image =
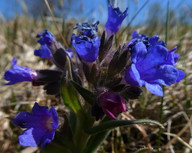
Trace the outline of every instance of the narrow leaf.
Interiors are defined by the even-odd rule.
[[[142,119],[138,120],[116,120],[108,121],[96,126],[92,127],[92,128],[87,130],[86,132],[90,134],[95,134],[103,131],[112,129],[117,127],[126,126],[132,125],[135,124],[153,124],[157,125],[161,128],[164,128],[163,125],[156,121],[152,120],[149,120]]]
[[[70,82],[73,86],[85,100],[87,102],[92,105],[94,103],[95,99],[95,97],[93,93],[86,89],[81,86],[75,82],[74,81],[70,81]]]

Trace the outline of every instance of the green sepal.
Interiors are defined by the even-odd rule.
[[[85,100],[87,102],[91,105],[93,105],[93,104],[95,100],[95,95],[93,93],[79,85],[79,84],[73,81],[70,81],[70,82],[73,86],[78,92]]]
[[[65,105],[76,113],[81,110],[81,106],[79,101],[78,98],[77,94],[74,88],[72,87],[74,86],[71,86],[70,82],[66,81],[64,82],[62,82],[61,90],[61,94],[63,101]]]
[[[108,78],[110,78],[117,74],[121,73],[124,69],[127,64],[128,58],[129,60],[130,55],[126,48],[126,46],[119,46],[119,47],[113,56],[113,57],[109,64],[108,69]]]
[[[91,128],[86,131],[86,132],[90,134],[94,134],[105,131],[105,130],[109,130],[117,127],[126,126],[136,124],[153,124],[157,125],[161,128],[164,128],[162,124],[156,121],[152,120],[141,119],[139,120],[114,120],[105,122]]]

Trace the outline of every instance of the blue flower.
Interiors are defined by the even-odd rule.
[[[8,81],[10,81],[5,85],[11,85],[19,82],[28,81],[32,81],[36,79],[38,74],[37,73],[36,71],[26,67],[24,67],[17,65],[17,59],[15,58],[13,58],[12,63],[12,68],[7,70],[4,75],[4,79]]]
[[[75,25],[74,29],[78,29],[78,30],[82,36],[83,35],[84,35],[90,38],[92,38],[96,36],[97,34],[99,21],[98,21],[94,24],[83,23],[80,25],[81,24],[76,24],[76,27]]]
[[[45,147],[45,145],[51,142],[54,138],[55,132],[58,127],[58,115],[54,108],[55,107],[51,107],[50,111],[47,106],[39,106],[37,102],[36,102],[33,107],[32,109],[32,113],[26,112],[21,112],[17,114],[13,121],[14,123],[22,128],[27,128],[23,132],[19,137],[18,140],[19,138],[20,145],[25,146],[37,147],[39,144],[41,148]]]
[[[35,49],[34,54],[36,56],[38,56],[42,58],[43,59],[50,59],[51,58],[51,54],[52,54],[50,50],[47,46],[46,44],[42,45],[41,44],[41,49]]]
[[[133,39],[126,45],[128,45],[128,49],[131,53],[131,55],[132,65],[126,70],[125,75],[125,79],[127,83],[133,86],[144,86],[151,92],[159,96],[163,96],[162,85],[168,86],[174,84],[172,83],[178,82],[184,78],[185,74],[184,72],[175,68],[175,64],[177,61],[179,57],[179,55],[175,53],[174,52],[176,48],[172,49],[173,50],[168,51],[163,41],[158,41],[159,37],[157,35],[153,36],[152,36],[149,40],[147,36],[143,35],[137,35],[134,31],[133,35]]]
[[[38,34],[37,37],[37,38],[41,38],[38,41],[38,42],[41,46],[41,49],[37,49],[34,51],[34,55],[37,56],[38,56],[44,59],[51,59],[51,56],[52,54],[49,48],[49,46],[51,46],[54,40],[55,42],[56,38],[55,38],[52,33],[47,30],[42,31],[44,32]]]
[[[41,33],[37,34],[37,36],[35,37],[40,38],[38,41],[42,46],[44,44],[51,45],[53,40],[56,40],[53,34],[47,30],[45,30]]]
[[[109,37],[113,34],[117,33],[123,21],[128,14],[128,9],[127,9],[123,12],[121,12],[119,8],[113,8],[110,4],[108,7],[108,18],[107,22],[105,26],[108,37]]]
[[[83,61],[88,62],[93,62],[97,59],[99,52],[100,43],[100,39],[97,35],[96,37],[97,25],[98,23],[91,25],[88,24],[88,23],[84,23],[80,26],[79,24],[77,29],[79,30],[80,34],[78,35],[73,34],[71,38],[71,41],[73,46],[77,52],[77,53]]]

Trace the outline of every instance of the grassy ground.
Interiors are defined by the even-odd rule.
[[[177,63],[177,67],[185,71],[186,77],[181,82],[165,88],[165,93],[163,107],[162,122],[165,127],[159,138],[159,129],[154,126],[138,126],[118,128],[112,131],[100,148],[99,153],[111,153],[146,152],[160,152],[164,153],[168,152],[177,153],[191,153],[190,146],[192,146],[192,80],[192,26],[176,25],[170,28],[168,38],[168,48],[171,49],[175,46],[178,46],[177,52],[181,55],[179,62]],[[1,75],[0,86],[1,84],[0,93],[0,153],[23,153],[38,152],[38,150],[29,148],[24,148],[18,145],[17,137],[21,131],[19,128],[12,124],[12,119],[18,111],[23,111],[30,110],[33,102],[37,101],[48,106],[57,104],[57,109],[59,108],[60,100],[51,96],[47,96],[41,87],[34,87],[29,83],[20,83],[13,86],[4,86],[3,74],[7,69],[11,67],[11,61],[13,57],[18,58],[18,64],[35,69],[42,69],[51,67],[50,63],[41,60],[37,57],[33,56],[33,51],[40,46],[37,45],[35,36],[45,28],[52,32],[61,42],[58,32],[52,22],[45,19],[39,20],[31,19],[23,17],[19,17],[16,19],[5,23],[1,23],[0,34],[0,77]],[[122,114],[121,117],[128,119],[151,119],[160,121],[160,107],[162,99],[149,93],[145,89],[139,100],[129,101],[128,108],[128,112]],[[159,33],[163,41],[165,37],[165,28],[151,25],[147,27],[128,27],[122,34],[120,30],[116,37],[116,44],[122,43],[130,40],[130,35],[133,29],[137,29],[140,33],[145,33],[151,35]],[[70,46],[70,36],[72,33],[72,28],[76,23],[73,21],[61,22],[58,23],[60,30]],[[102,33],[102,27],[98,30]]]

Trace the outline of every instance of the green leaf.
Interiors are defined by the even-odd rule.
[[[86,147],[85,153],[95,153],[97,149],[101,144],[105,138],[106,138],[110,131],[103,131],[105,132],[101,132],[92,136],[89,140],[88,144],[87,145],[87,149]]]
[[[105,131],[105,130],[109,130],[117,127],[126,126],[136,124],[154,124],[160,126],[162,128],[164,128],[162,124],[156,121],[152,120],[149,120],[142,119],[138,120],[115,120],[109,121],[102,123],[99,125],[93,127],[87,130],[86,132],[90,134],[94,134]]]
[[[72,132],[74,134],[76,129],[77,119],[77,115],[72,111],[71,110],[69,114],[68,118],[69,116],[68,122]]]
[[[94,101],[95,101],[95,97],[93,93],[86,89],[81,86],[75,82],[74,81],[70,81],[73,86],[85,100],[87,102],[92,105],[93,105]]]
[[[79,101],[75,90],[72,85],[68,82],[65,82],[61,87],[61,93],[63,101],[65,105],[76,113],[80,110],[81,110],[81,106]]]

